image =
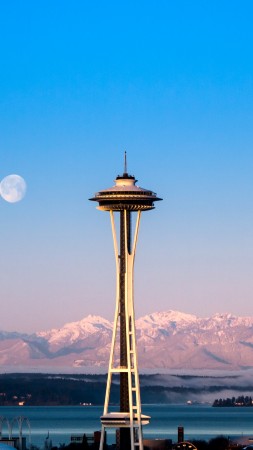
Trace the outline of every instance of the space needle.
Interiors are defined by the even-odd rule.
[[[89,200],[98,202],[97,209],[110,212],[116,267],[116,304],[110,356],[103,414],[101,418],[102,431],[101,431],[100,450],[103,450],[106,428],[114,428],[119,429],[117,437],[120,450],[143,450],[142,426],[149,423],[150,417],[142,414],[141,407],[140,389],[137,356],[135,322],[133,286],[133,279],[134,265],[140,220],[142,211],[148,211],[154,208],[154,202],[160,200],[152,190],[144,189],[136,185],[137,181],[133,175],[128,175],[126,153],[125,151],[124,170],[123,175],[118,175],[113,187],[99,191]],[[119,379],[119,412],[111,411],[110,402],[110,395],[113,376],[115,380]],[[116,230],[114,212],[119,212],[119,230]],[[133,216],[137,216],[133,225]]]

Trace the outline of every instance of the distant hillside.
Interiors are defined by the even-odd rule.
[[[103,405],[104,401],[106,382],[106,375],[46,374],[4,374],[0,375],[1,390],[0,395],[0,406],[33,406],[84,405],[88,404],[97,405]],[[142,404],[160,403],[183,403],[208,402],[212,404],[216,398],[229,397],[248,398],[253,392],[252,374],[242,374],[213,375],[198,376],[190,375],[141,375],[140,379]],[[110,401],[111,405],[119,402],[118,377],[113,378]]]
[[[139,364],[140,368],[161,369],[223,369],[228,370],[243,369],[253,367],[253,317],[237,317],[230,314],[217,314],[209,318],[199,318],[193,315],[172,311],[156,312],[136,320]],[[3,371],[8,367],[12,367],[16,371],[24,370],[33,371],[45,369],[56,371],[65,369],[68,371],[79,368],[85,371],[90,367],[94,371],[101,368],[106,369],[108,363],[112,332],[112,323],[107,320],[97,316],[88,316],[80,321],[66,324],[61,329],[55,329],[30,335],[0,331],[0,365]]]

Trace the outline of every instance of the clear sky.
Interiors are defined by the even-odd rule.
[[[58,327],[67,322],[79,320],[90,313],[113,319],[115,296],[115,267],[109,215],[96,210],[95,204],[87,200],[97,191],[112,186],[116,175],[122,172],[124,150],[128,151],[128,169],[138,180],[140,186],[151,189],[163,198],[154,211],[143,213],[136,259],[135,290],[136,314],[140,316],[152,312],[174,309],[202,316],[225,312],[241,315],[253,315],[253,55],[253,1],[187,1],[120,1],[12,0],[0,4],[0,179],[14,172],[23,176],[27,183],[27,195],[20,203],[10,204],[0,198],[1,234],[0,271],[1,329],[29,332]]]

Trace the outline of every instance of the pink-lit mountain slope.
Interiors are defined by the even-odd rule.
[[[230,314],[217,314],[209,318],[199,318],[193,315],[172,311],[168,311],[144,316],[136,321],[139,364],[140,368],[165,369],[224,369],[228,370],[253,367],[253,317],[237,317]],[[106,369],[108,363],[112,332],[112,323],[98,316],[88,316],[80,321],[66,324],[61,328],[28,335],[16,333],[0,332],[0,364],[3,371],[6,366],[28,369],[65,368],[69,370],[79,367],[85,369],[102,367]]]

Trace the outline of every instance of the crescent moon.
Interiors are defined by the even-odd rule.
[[[0,194],[4,200],[5,200],[10,203],[14,203],[19,201],[23,199],[26,193],[26,183],[24,179],[20,176],[15,174],[12,174],[7,176],[1,181],[0,186]]]

